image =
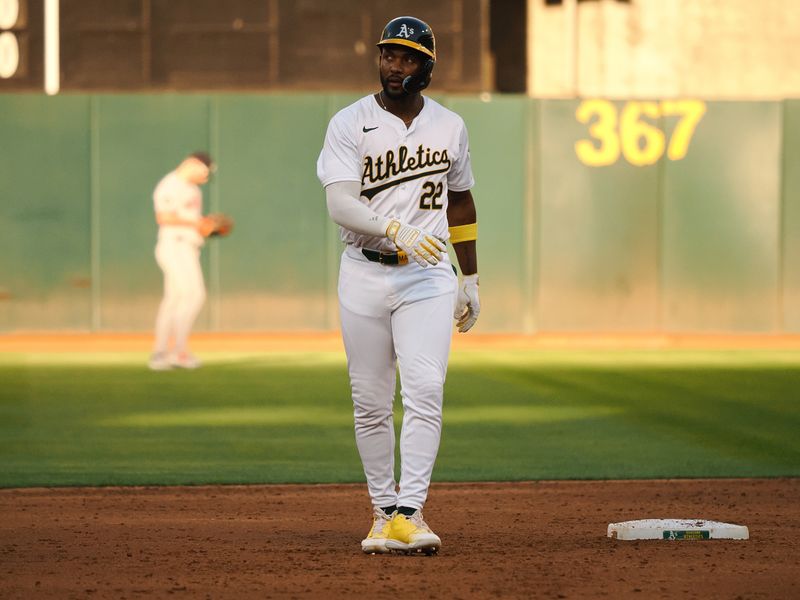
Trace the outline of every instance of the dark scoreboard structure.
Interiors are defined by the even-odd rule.
[[[153,0],[59,0],[58,13],[60,91],[269,90],[353,90],[370,89],[376,85],[376,42],[385,23],[397,15],[398,2],[386,0]],[[513,53],[524,71],[524,25],[520,25],[520,14],[524,18],[524,0],[412,0],[402,3],[402,11],[428,21],[436,35],[439,60],[434,73],[436,88],[442,91],[477,92],[498,90],[494,64],[499,39],[500,52]],[[44,0],[0,0],[0,91],[30,91],[44,89]],[[492,44],[491,14],[499,7],[500,17],[508,22]]]
[[[0,90],[20,90],[43,87],[43,63],[44,59],[42,5],[42,1],[20,0],[0,0]]]

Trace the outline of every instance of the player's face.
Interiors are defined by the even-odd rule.
[[[190,171],[190,177],[193,183],[200,185],[207,183],[213,169],[210,168],[201,161],[194,159],[190,159],[191,170]]]
[[[422,67],[422,59],[417,53],[402,46],[387,45],[381,47],[379,66],[380,80],[385,94],[391,98],[398,98],[406,94],[402,87],[402,82],[406,77],[415,75]]]

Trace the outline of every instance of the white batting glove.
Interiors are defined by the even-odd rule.
[[[395,243],[398,248],[416,261],[420,266],[425,267],[438,264],[442,258],[442,254],[446,249],[443,243],[430,233],[415,226],[403,224],[396,220],[392,220],[386,230],[386,236]]]
[[[479,288],[479,281],[478,274],[463,276],[459,287],[457,301],[454,313],[454,318],[457,319],[457,327],[459,332],[463,333],[469,331],[476,322],[480,313]]]

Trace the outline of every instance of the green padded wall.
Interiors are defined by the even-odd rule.
[[[90,230],[89,99],[84,96],[64,96],[53,98],[31,94],[2,94],[0,98],[0,227],[3,233],[0,237],[0,329],[44,330],[49,329],[84,330],[90,328],[92,286],[90,256]]]
[[[539,309],[539,330],[651,331],[657,328],[658,299],[659,211],[658,198],[659,164],[636,167],[621,158],[606,166],[588,166],[579,160],[575,148],[576,141],[589,138],[588,127],[576,120],[576,110],[581,102],[545,100],[541,108],[540,220],[538,228],[540,249]],[[623,103],[613,103],[618,109]]]
[[[506,331],[519,331],[523,329],[525,316],[530,307],[530,298],[525,297],[525,283],[532,276],[526,260],[525,227],[528,210],[525,205],[525,178],[521,176],[526,170],[528,134],[527,128],[531,122],[529,102],[512,97],[499,97],[489,104],[476,98],[456,97],[443,102],[464,118],[470,137],[470,152],[476,183],[472,191],[476,203],[479,225],[478,249],[482,307],[481,326],[487,330]],[[488,105],[493,116],[486,119]]]
[[[469,128],[480,226],[479,253],[483,308],[477,331],[665,331],[800,332],[800,176],[794,167],[800,160],[800,102],[709,102],[683,159],[648,152],[640,127],[662,132],[668,144],[677,120],[657,111],[625,122],[624,113],[658,103],[587,101],[620,118],[604,135],[628,140],[603,163],[589,166],[576,149],[597,153],[602,144],[582,101],[438,95],[437,99],[463,116]],[[0,94],[0,227],[0,330],[151,330],[161,292],[161,275],[152,256],[156,234],[151,195],[158,180],[192,150],[208,148],[219,162],[219,171],[203,192],[206,208],[231,213],[237,221],[235,236],[207,243],[203,257],[209,297],[196,329],[245,331],[334,329],[338,326],[336,283],[341,246],[314,169],[329,117],[360,96],[351,94],[223,95],[68,95]]]
[[[212,242],[219,245],[220,259],[219,279],[223,290],[220,309],[220,328],[227,330],[265,329],[270,330],[327,329],[331,299],[328,289],[326,242],[329,221],[322,189],[316,177],[316,163],[329,117],[326,98],[322,96],[265,96],[220,97],[217,123],[219,158],[219,206],[236,220],[236,233],[228,239]]]
[[[780,103],[709,102],[707,112],[696,131],[688,154],[684,160],[666,163],[664,180],[663,241],[663,328],[672,331],[775,331],[778,325],[778,295],[780,215]]]
[[[796,333],[800,331],[800,167],[800,104],[800,100],[789,100],[784,103],[783,182],[783,201],[782,224],[783,245],[782,276],[782,323],[784,331]]]

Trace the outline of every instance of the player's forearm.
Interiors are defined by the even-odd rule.
[[[453,244],[453,248],[456,255],[462,275],[469,275],[477,273],[478,269],[476,242],[473,240]]]
[[[325,187],[328,212],[334,222],[347,229],[354,232],[377,237],[385,236],[390,220],[377,214],[359,200],[359,196],[361,189],[359,182],[338,182]]]
[[[473,197],[469,191],[448,193],[448,207],[447,211],[448,223],[451,233],[451,240],[461,271],[463,275],[471,275],[478,272],[476,239],[477,233],[477,215]],[[461,240],[461,236],[468,238]]]
[[[191,220],[182,218],[173,213],[163,212],[159,212],[156,215],[157,224],[165,226],[182,226],[197,227],[201,220]]]

